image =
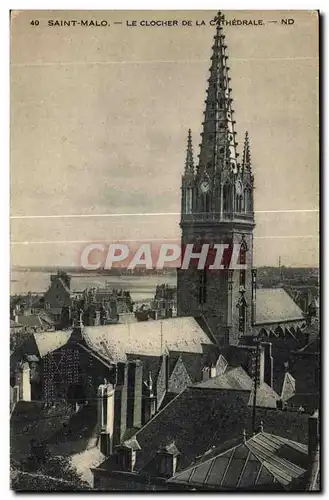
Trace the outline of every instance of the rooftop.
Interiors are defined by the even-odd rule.
[[[265,324],[283,322],[302,320],[305,319],[302,311],[294,301],[283,288],[259,288],[256,292],[256,324]]]
[[[293,488],[297,489],[301,479],[304,479],[308,465],[308,453],[307,446],[282,437],[264,432],[261,432],[244,441],[242,437],[239,443],[225,450],[225,446],[211,451],[211,456],[206,455],[195,464],[175,475],[167,483],[185,485],[199,489],[234,490],[267,489],[274,490],[287,490]]]
[[[203,352],[203,344],[212,344],[209,338],[197,323],[193,317],[179,317],[155,321],[149,321],[126,324],[118,324],[105,326],[89,327],[84,327],[83,334],[87,344],[91,349],[101,353],[113,361],[125,361],[127,358],[127,352],[143,355],[160,356],[165,350],[180,351],[199,353]]]
[[[241,437],[243,429],[251,432],[252,408],[248,406],[250,397],[249,391],[217,389],[210,389],[194,386],[186,389],[178,395],[158,413],[141,429],[135,434],[141,450],[137,455],[136,469],[140,470],[144,468],[148,462],[152,460],[158,450],[174,441],[181,454],[179,460],[179,468],[187,467],[198,456],[202,454],[213,445],[217,446],[225,442],[228,436],[233,438]],[[306,415],[269,408],[257,408],[256,415],[256,426],[263,420],[265,429],[280,436],[296,440],[304,443],[307,438],[308,426],[308,419]]]

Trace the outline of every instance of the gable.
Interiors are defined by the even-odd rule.
[[[285,374],[282,389],[281,396],[282,401],[286,401],[292,397],[295,393],[296,392],[295,387],[295,380],[288,372],[286,373]]]
[[[168,391],[175,393],[179,393],[192,383],[188,373],[181,357],[179,357],[169,378],[168,383]]]

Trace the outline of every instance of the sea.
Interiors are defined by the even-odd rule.
[[[149,301],[154,297],[156,286],[161,284],[176,285],[176,276],[172,274],[164,275],[159,275],[137,276],[132,275],[126,276],[115,276],[107,275],[105,276],[93,273],[90,274],[69,272],[71,279],[71,291],[81,291],[87,288],[94,287],[105,287],[106,285],[112,288],[120,288],[124,290],[130,291],[133,302]],[[10,280],[10,295],[31,293],[34,294],[42,294],[47,290],[50,284],[50,278],[51,272],[31,270],[12,270]]]

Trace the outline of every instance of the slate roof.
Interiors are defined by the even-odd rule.
[[[244,371],[242,367],[237,367],[235,368],[229,368],[221,375],[200,383],[198,387],[211,389],[232,390],[249,391],[250,395],[248,404],[253,405],[253,395],[254,383],[251,377]],[[276,408],[276,403],[279,398],[278,394],[270,387],[266,383],[262,383],[257,387],[256,400],[256,405],[267,407]]]
[[[141,449],[137,454],[136,468],[141,471],[153,458],[159,449],[174,441],[181,454],[178,463],[179,470],[186,467],[198,456],[202,454],[213,445],[217,446],[225,442],[228,436],[233,438],[241,437],[243,429],[250,430],[252,418],[252,408],[248,406],[250,396],[249,391],[205,389],[195,386],[185,389],[159,412],[141,429],[135,434]],[[257,408],[256,415],[256,425],[259,426],[262,420],[265,429],[269,432],[305,443],[308,433],[308,416],[294,412],[282,411],[266,408]]]
[[[308,453],[307,446],[266,432],[261,432],[244,441],[241,438],[240,443],[224,451],[220,448],[212,452],[210,457],[206,454],[200,462],[180,472],[167,481],[171,484],[185,485],[190,488],[224,490],[247,490],[258,489],[281,490],[298,489],[298,485],[301,486],[301,479],[305,479],[306,472],[308,465]]]
[[[156,321],[149,321],[126,324],[120,324],[92,327],[84,327],[83,334],[86,342],[90,348],[101,353],[113,361],[124,361],[127,359],[126,352],[137,354],[158,356],[162,354],[164,349],[189,352],[202,353],[202,344],[213,344],[195,320],[193,317],[179,317]]]
[[[261,324],[278,323],[297,320],[305,320],[302,310],[298,306],[283,288],[261,288],[256,290],[256,324]]]
[[[211,389],[212,388],[216,389],[235,390],[244,390],[248,391],[252,389],[253,381],[245,371],[240,366],[235,368],[227,368],[223,375],[217,376],[199,384],[198,383],[198,387]]]

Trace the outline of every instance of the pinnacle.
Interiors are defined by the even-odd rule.
[[[185,174],[190,173],[194,174],[194,160],[193,155],[192,136],[191,129],[188,130],[187,147],[186,153],[185,170]]]

